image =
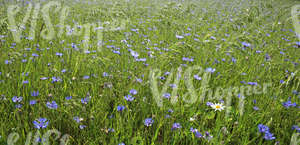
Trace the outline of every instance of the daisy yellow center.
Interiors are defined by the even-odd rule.
[[[219,105],[217,105],[216,108],[219,109],[222,107]]]

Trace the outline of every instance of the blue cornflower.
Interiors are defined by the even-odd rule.
[[[123,111],[125,108],[125,106],[121,105],[123,106],[117,106],[117,111]]]
[[[63,56],[63,54],[58,52],[57,51],[56,56],[62,57],[60,56]]]
[[[136,52],[132,50],[130,52],[133,57],[136,58],[140,55]]]
[[[89,79],[91,77],[87,75],[82,77],[84,78],[82,79]]]
[[[135,95],[137,94],[137,91],[135,89],[131,89],[129,92],[130,94]]]
[[[83,120],[84,119],[77,116],[76,116],[72,118],[74,119],[72,120],[74,120],[78,123],[81,123],[79,122]]]
[[[259,132],[263,133],[268,132],[269,132],[269,127],[262,124],[259,124],[258,126]]]
[[[232,58],[232,62],[235,63],[236,63],[237,60],[233,57]]]
[[[125,145],[125,143],[121,142],[123,143],[119,143],[118,145]]]
[[[256,106],[254,106],[253,109],[257,111],[258,110],[260,109]]]
[[[178,86],[175,84],[170,84],[169,86],[172,88],[176,88]]]
[[[82,98],[81,101],[82,104],[87,104],[88,103],[90,99],[87,97],[86,98]]]
[[[300,95],[298,94],[300,93],[295,90],[293,90],[292,93],[296,95]]]
[[[144,121],[144,125],[147,126],[151,126],[153,123],[154,122],[152,118],[146,118]]]
[[[144,82],[143,81],[142,79],[138,78],[135,80],[140,83]]]
[[[50,102],[47,102],[46,105],[49,109],[57,109],[58,107],[57,103],[54,101]]]
[[[134,97],[133,97],[129,94],[126,96],[124,96],[124,99],[131,102],[132,101],[136,98]]]
[[[248,82],[248,85],[255,85],[255,86],[259,84],[256,82]]]
[[[120,51],[116,50],[111,51],[116,54],[119,54],[120,56]]]
[[[61,82],[63,80],[61,78],[57,77],[52,77],[52,83],[57,82]]]
[[[39,79],[43,80],[47,80],[49,78],[47,77],[43,77]]]
[[[24,97],[20,97],[14,96],[12,99],[12,100],[15,104],[17,102],[21,102],[23,98]]]
[[[40,55],[33,53],[32,54],[33,57],[38,57]]]
[[[66,100],[68,100],[72,99],[72,96],[69,96],[65,97]]]
[[[173,123],[172,128],[172,130],[174,130],[182,128],[183,127],[179,124],[181,123],[175,123],[177,122]]]
[[[35,97],[39,95],[39,91],[33,91],[32,93],[31,91],[31,96]]]
[[[170,93],[165,93],[164,92],[163,97],[169,99],[171,95]]]
[[[242,42],[242,45],[245,47],[250,47],[251,45],[251,44],[246,42]]]
[[[114,128],[108,128],[108,132],[115,132]]]
[[[17,104],[16,103],[15,108],[21,108],[22,106],[22,104]]]
[[[213,36],[209,37],[213,40],[216,40],[216,37]]]
[[[197,75],[194,75],[194,78],[197,80],[202,80],[202,78]]]
[[[272,140],[276,139],[273,135],[272,133],[268,132],[266,132],[264,138],[267,140]]]
[[[40,118],[38,119],[34,121],[33,120],[34,127],[38,129],[42,129],[47,127],[49,123],[49,120],[48,122],[46,118]]]
[[[104,72],[103,73],[103,77],[108,77],[110,75],[108,73]]]
[[[213,137],[214,136],[210,135],[210,133],[206,131],[205,133],[205,137],[207,140],[211,140]]]
[[[294,107],[298,106],[297,105],[296,103],[292,103],[289,99],[287,102],[284,102],[282,103],[285,108]]]
[[[197,131],[194,133],[197,138],[200,138],[204,136],[199,132]]]
[[[176,34],[176,38],[181,39],[185,38],[183,37],[185,36],[177,35]]]
[[[190,130],[193,134],[194,133],[199,130],[193,128],[192,126],[190,129]]]
[[[36,104],[37,101],[35,100],[30,100],[29,104],[32,105]]]
[[[216,69],[212,68],[208,68],[204,71],[211,73],[215,72]]]
[[[299,134],[300,130],[300,129],[298,125],[293,125],[292,128],[292,130],[296,130]]]
[[[86,128],[86,125],[80,125],[79,128],[82,129]]]
[[[213,105],[213,103],[211,102],[207,102],[206,105],[209,106]]]

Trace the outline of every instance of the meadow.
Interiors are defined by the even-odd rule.
[[[59,1],[37,0],[0,0],[0,144],[7,145],[35,144],[76,145],[127,145],[131,144],[172,145],[272,145],[299,145],[300,119],[299,107],[300,99],[300,33],[295,30],[300,29],[300,15],[293,16],[292,12],[296,5],[300,11],[300,1],[294,0],[127,0],[63,0]]]

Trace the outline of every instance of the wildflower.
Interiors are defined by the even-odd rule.
[[[82,79],[89,79],[91,77],[87,75],[82,77],[84,78]]]
[[[254,106],[253,109],[257,111],[258,110],[260,109],[256,106]]]
[[[129,92],[130,94],[135,95],[137,94],[137,91],[135,89],[131,89]]]
[[[36,104],[37,101],[35,100],[30,100],[29,104],[32,105]]]
[[[86,128],[86,125],[80,125],[79,128],[82,129]]]
[[[202,80],[202,78],[197,75],[194,75],[194,78],[197,80]]]
[[[211,102],[207,102],[206,105],[209,106],[213,105],[213,103]]]
[[[172,130],[174,130],[182,128],[183,127],[179,124],[181,123],[175,123],[177,122],[173,123],[172,128]]]
[[[216,111],[220,111],[224,110],[225,106],[224,107],[222,103],[216,103],[211,105],[210,106]]]
[[[125,106],[117,106],[117,111],[123,111],[125,108]]]
[[[140,55],[136,52],[132,50],[130,52],[133,57],[136,58]]]
[[[198,130],[193,128],[192,126],[190,129],[190,130],[193,134],[194,133],[198,131]]]
[[[251,44],[246,42],[242,42],[242,45],[245,47],[250,47],[251,45]]]
[[[176,38],[179,39],[183,39],[184,37],[185,36],[176,35]]]
[[[31,91],[31,96],[35,97],[39,95],[39,92],[37,91],[33,91],[32,93]]]
[[[269,132],[269,130],[268,126],[262,125],[264,124],[259,124],[258,126],[259,132],[263,133],[268,132]]]
[[[207,140],[211,140],[213,137],[214,136],[210,135],[210,133],[206,131],[205,133],[205,137]]]
[[[49,120],[48,122],[46,118],[40,118],[38,119],[34,121],[33,120],[34,127],[38,129],[42,129],[47,127],[49,123]]]
[[[62,80],[61,78],[57,77],[52,77],[52,83],[59,82],[63,81]]]
[[[199,132],[197,131],[194,133],[197,138],[200,138],[204,136]]]
[[[171,95],[170,93],[165,93],[164,92],[163,97],[169,99]]]
[[[17,104],[16,103],[15,108],[21,108],[22,106],[22,104]]]
[[[43,77],[39,79],[43,80],[47,80],[49,78],[45,77]]]
[[[152,118],[146,118],[144,121],[144,125],[147,126],[152,126],[153,122],[154,122]]]
[[[61,57],[63,54],[58,52],[57,51],[56,56],[57,56]]]
[[[58,107],[57,103],[54,101],[50,102],[47,102],[46,105],[49,109],[57,109]]]
[[[125,145],[125,143],[121,142],[123,143],[119,143],[118,145]]]
[[[20,97],[14,96],[12,99],[12,100],[15,104],[17,102],[21,102],[23,98],[24,97]]]
[[[264,138],[264,139],[269,140],[274,140],[275,138],[272,133],[268,132],[266,132]]]
[[[81,123],[79,122],[83,120],[84,119],[77,116],[76,116],[72,119],[74,120],[78,123]]]
[[[86,98],[82,98],[81,101],[82,104],[87,104],[88,103],[90,99],[87,97]]]
[[[293,125],[292,128],[292,130],[296,130],[299,134],[300,133],[300,129],[298,125]]]
[[[104,72],[103,73],[103,77],[108,77],[110,75],[108,73]]]
[[[126,96],[124,96],[124,99],[131,102],[132,101],[136,98],[134,96],[133,98],[130,94]]]
[[[248,85],[257,85],[259,83],[255,82],[248,82]]]
[[[282,103],[285,108],[294,107],[298,106],[297,105],[296,103],[292,103],[289,99],[287,102],[284,102]]]
[[[209,73],[211,73],[215,72],[215,69],[213,68],[207,68],[205,71]]]
[[[68,100],[72,99],[72,96],[69,96],[65,97],[66,100]]]
[[[108,128],[108,132],[115,132],[114,128]]]

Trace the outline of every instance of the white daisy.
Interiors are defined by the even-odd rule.
[[[210,106],[216,111],[220,111],[224,110],[225,106],[224,107],[222,103],[215,103],[211,105]]]

